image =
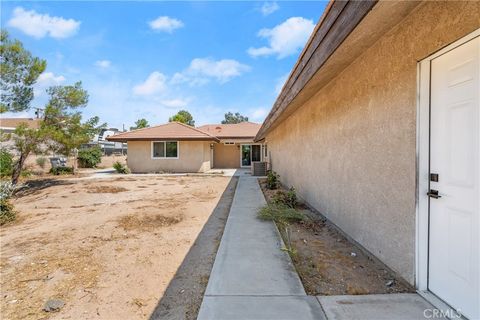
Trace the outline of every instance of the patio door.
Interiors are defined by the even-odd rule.
[[[242,167],[246,167],[251,166],[251,152],[252,150],[251,145],[241,145],[241,165]]]
[[[252,161],[261,161],[261,145],[256,145],[245,144],[241,145],[241,166],[243,167],[247,167],[251,166]]]
[[[429,195],[430,218],[428,284],[429,290],[470,319],[480,319],[480,235],[480,107],[479,103],[480,81],[480,38],[477,37],[439,56],[431,61],[430,148],[430,188]]]

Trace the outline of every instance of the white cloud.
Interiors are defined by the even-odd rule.
[[[215,60],[208,58],[194,58],[191,62],[188,68],[184,72],[175,74],[172,78],[172,83],[176,84],[180,83],[187,82],[191,85],[205,85],[210,79],[214,79],[222,84],[227,82],[236,77],[240,76],[251,69],[250,67],[232,59]]]
[[[251,110],[250,114],[249,119],[258,122],[263,122],[264,119],[268,112],[269,111],[265,108],[256,108],[258,109]]]
[[[48,35],[50,37],[59,39],[73,36],[78,31],[81,22],[71,19],[65,19],[62,17],[53,17],[47,14],[40,14],[33,10],[28,11],[20,7],[14,9],[12,18],[8,22],[8,26],[16,28],[27,34],[36,38],[42,38]]]
[[[161,16],[149,22],[149,24],[150,28],[154,30],[159,31],[170,33],[171,33],[176,29],[182,28],[185,24],[183,22],[177,19],[168,17],[169,16]]]
[[[166,80],[167,80],[166,76],[159,72],[155,71],[150,74],[144,82],[133,87],[133,93],[137,95],[152,95],[163,92],[166,88]]]
[[[188,103],[188,101],[183,99],[180,99],[176,98],[178,99],[163,100],[162,99],[161,104],[168,108],[172,108],[175,109],[179,108],[186,107]]]
[[[258,48],[249,48],[247,52],[253,57],[262,56],[277,55],[277,58],[280,59],[296,53],[300,49],[304,46],[315,26],[312,20],[310,20],[300,17],[292,17],[271,29],[261,29],[258,34],[259,37],[267,39],[270,45]]]
[[[110,67],[111,65],[111,61],[107,60],[99,60],[95,62],[95,66],[97,66],[97,67],[105,69]]]
[[[62,84],[66,79],[64,76],[60,75],[56,75],[52,72],[44,72],[38,77],[37,81],[34,86],[34,96],[37,97],[42,96],[45,92],[45,90],[51,86],[56,86]]]
[[[273,2],[265,2],[260,9],[260,10],[264,16],[270,15],[271,14],[279,9],[279,5],[275,1]]]

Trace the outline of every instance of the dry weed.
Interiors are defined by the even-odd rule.
[[[179,223],[183,220],[183,216],[181,215],[174,217],[168,217],[158,214],[154,215],[140,215],[142,216],[134,215],[128,215],[121,217],[118,221],[119,226],[126,230],[152,231],[157,228],[165,227]]]

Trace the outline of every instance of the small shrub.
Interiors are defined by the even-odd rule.
[[[21,172],[21,177],[26,178],[30,177],[34,174],[33,173],[32,171],[27,169],[23,169]]]
[[[7,150],[3,148],[1,149],[0,150],[0,176],[2,177],[9,176],[12,174],[13,168],[13,155]]]
[[[276,192],[272,199],[274,203],[287,206],[287,207],[294,208],[297,206],[298,202],[297,196],[294,187],[291,187],[288,191],[280,190]]]
[[[93,168],[97,166],[101,161],[102,153],[101,149],[97,146],[93,147],[79,150],[77,158],[79,162],[79,166],[85,168]]]
[[[127,174],[131,172],[130,171],[129,168],[125,165],[124,165],[118,161],[113,164],[113,168],[119,173],[123,174]]]
[[[60,167],[55,167],[50,169],[49,173],[55,175],[73,174],[73,168],[71,167],[66,167],[58,166]]]
[[[16,219],[16,213],[13,206],[10,202],[9,199],[0,199],[0,225],[3,225],[8,222],[13,221]]]
[[[281,204],[273,203],[274,204],[269,204],[261,208],[258,213],[258,217],[263,220],[271,220],[281,224],[285,226],[293,222],[303,221],[305,217],[301,212],[295,209]]]
[[[14,210],[13,206],[10,202],[10,198],[14,192],[16,188],[14,184],[9,181],[1,181],[0,184],[0,226],[10,221],[14,221],[16,217],[16,213]]]
[[[274,190],[278,188],[280,184],[279,180],[280,176],[275,172],[273,171],[269,171],[267,175],[267,188],[271,190]]]
[[[36,164],[43,169],[45,168],[46,162],[48,160],[44,157],[38,157],[36,160]]]

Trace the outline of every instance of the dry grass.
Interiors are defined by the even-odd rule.
[[[158,228],[170,226],[178,223],[183,220],[183,216],[171,217],[164,216],[160,214],[154,215],[140,215],[142,216],[134,215],[130,215],[124,216],[117,220],[119,226],[128,231],[134,230],[147,231],[152,231]]]
[[[98,278],[104,267],[92,256],[93,248],[81,248],[73,252],[69,252],[64,255],[58,256],[53,256],[48,252],[43,252],[35,256],[31,261],[25,263],[21,266],[17,267],[12,275],[8,277],[9,281],[2,282],[2,292],[7,293],[4,298],[8,299],[8,303],[12,304],[12,308],[2,311],[2,318],[29,319],[37,319],[44,318],[46,315],[42,308],[46,300],[53,298],[60,299],[67,301],[73,298],[75,290],[82,290],[88,293],[90,288],[94,288],[97,284]],[[2,267],[9,264],[8,260],[2,260]],[[49,295],[41,294],[44,292],[49,292]]]
[[[88,189],[90,190],[86,191],[89,193],[116,193],[128,191],[129,190],[123,187],[113,186],[107,186],[103,185],[105,186],[94,186]]]

